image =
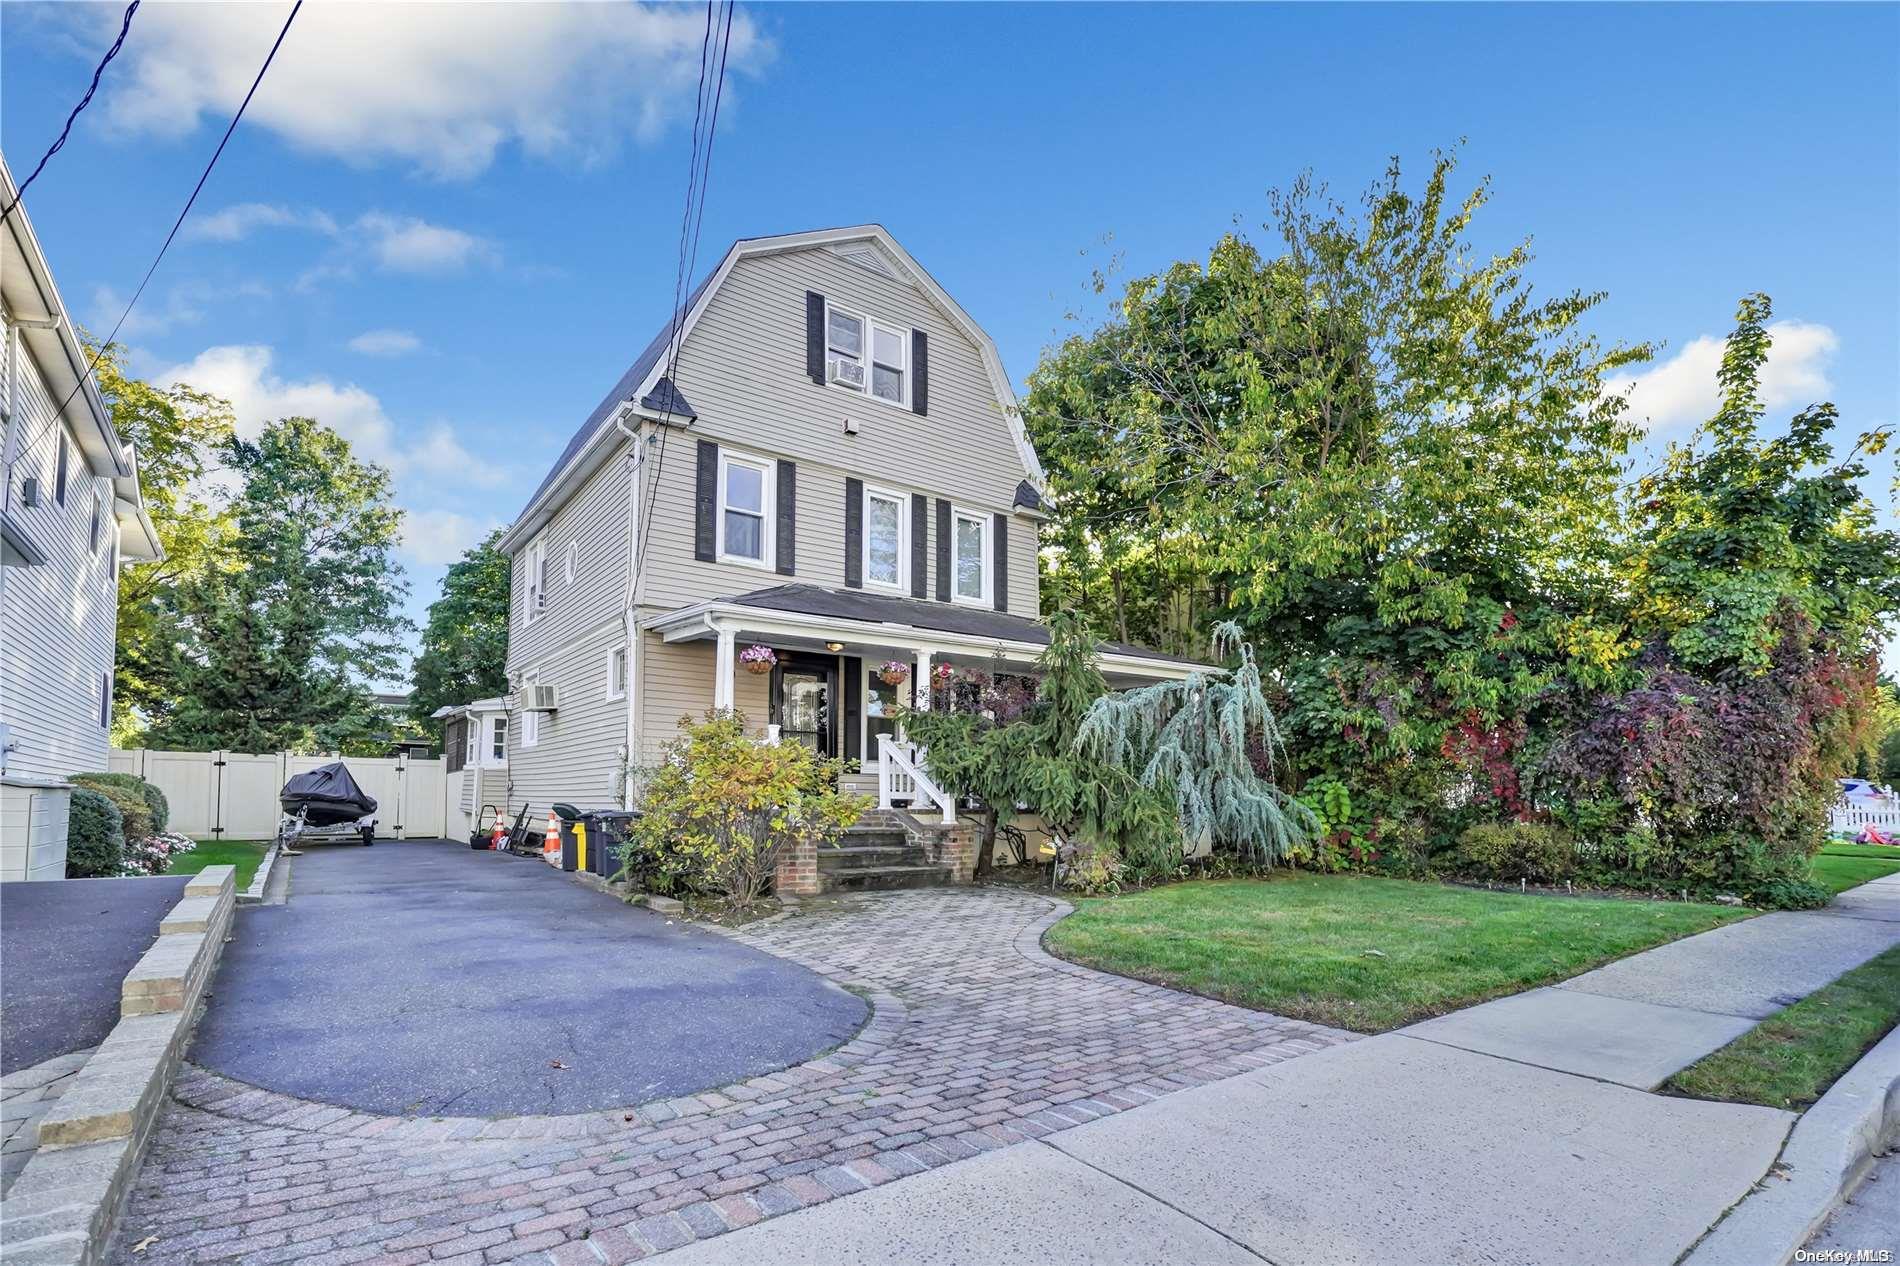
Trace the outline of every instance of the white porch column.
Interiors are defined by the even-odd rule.
[[[920,711],[930,710],[931,683],[930,679],[931,653],[926,650],[917,650],[916,655],[916,663],[913,694],[913,706]]]
[[[731,709],[734,705],[734,686],[735,658],[734,631],[727,627],[719,627],[717,633],[713,707],[722,710]]]

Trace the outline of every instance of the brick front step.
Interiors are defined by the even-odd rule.
[[[923,888],[950,884],[954,879],[946,867],[926,864],[921,865],[867,866],[835,871],[821,870],[821,882],[825,891],[833,892]]]
[[[909,845],[849,845],[822,849],[817,853],[820,874],[830,874],[870,867],[915,866],[929,865],[929,860],[923,848]]]

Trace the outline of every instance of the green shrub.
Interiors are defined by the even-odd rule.
[[[106,797],[120,810],[123,837],[127,842],[145,839],[154,833],[154,821],[148,802],[136,789],[117,784],[105,784],[75,779],[76,783]]]
[[[1467,829],[1460,837],[1455,862],[1461,873],[1489,880],[1558,883],[1571,877],[1575,868],[1576,848],[1574,838],[1562,828],[1540,823],[1481,824]]]
[[[169,813],[168,802],[164,794],[156,785],[135,775],[120,773],[89,772],[72,775],[70,780],[78,785],[100,790],[111,786],[136,792],[144,801],[150,814],[152,824],[151,833],[164,833],[169,827]]]
[[[67,852],[67,874],[68,878],[116,877],[122,873],[124,854],[123,818],[119,807],[103,793],[84,787],[74,787],[70,801]]]
[[[1779,910],[1806,910],[1823,908],[1832,902],[1832,894],[1825,888],[1811,881],[1801,880],[1777,879],[1760,885],[1741,895],[1752,905]]]

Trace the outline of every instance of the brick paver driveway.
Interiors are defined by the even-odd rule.
[[[619,1263],[1112,1113],[1177,1090],[1320,1049],[1353,1036],[1059,963],[1040,950],[1040,935],[1066,908],[1027,892],[943,889],[869,897],[753,927],[742,939],[828,975],[871,998],[875,1016],[857,1038],[824,1058],[712,1092],[599,1114],[497,1119],[380,1117],[258,1090],[189,1067],[178,1082],[122,1221],[114,1257],[121,1263],[242,1261],[537,1262]]]

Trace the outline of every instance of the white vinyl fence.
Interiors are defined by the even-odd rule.
[[[1874,801],[1850,801],[1836,804],[1831,811],[1830,830],[1836,833],[1858,834],[1862,827],[1871,825],[1888,834],[1900,832],[1900,798],[1884,798]]]
[[[274,836],[279,815],[278,793],[288,778],[342,758],[360,787],[378,802],[377,831],[380,838],[434,838],[442,835],[448,818],[448,783],[443,759],[368,758],[225,752],[178,752],[143,749],[113,750],[110,754],[110,771],[138,775],[160,788],[170,804],[170,829],[196,838],[268,839]]]

